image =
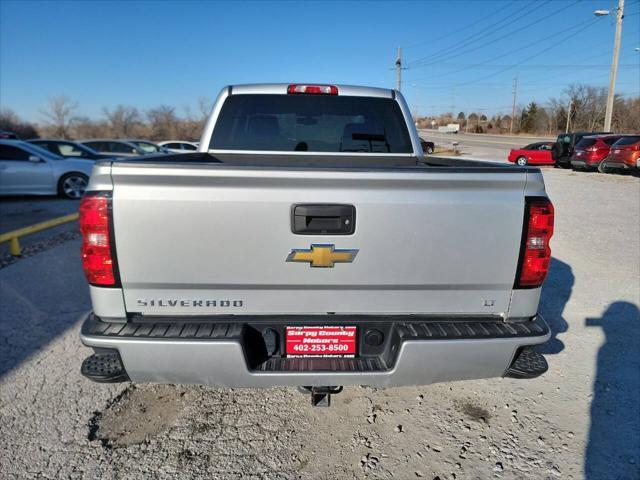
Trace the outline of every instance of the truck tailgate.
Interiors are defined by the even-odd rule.
[[[112,165],[115,244],[127,312],[149,315],[274,314],[325,314],[329,312],[368,314],[504,314],[508,311],[521,243],[526,171],[515,169],[441,168],[370,170],[357,169],[263,168],[222,165],[145,165],[125,162]],[[301,235],[292,233],[292,206],[296,204],[352,204],[356,210],[355,231],[352,235]],[[333,268],[311,268],[310,263],[286,262],[292,249],[309,249],[313,245],[334,245],[336,249],[358,250],[352,263],[336,263]]]

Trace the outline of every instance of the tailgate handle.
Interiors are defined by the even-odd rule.
[[[322,234],[331,235],[349,235],[354,233],[355,229],[355,207],[351,205],[325,204],[300,204],[293,206],[292,213],[292,232],[295,234],[312,235]]]

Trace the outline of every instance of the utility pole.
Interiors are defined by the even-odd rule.
[[[455,119],[455,86],[452,87],[451,99],[452,103],[451,104],[451,112],[454,119]]]
[[[516,109],[517,86],[517,73],[515,77],[514,76],[513,90],[512,92],[513,94],[512,113],[510,125],[510,133],[513,133],[514,117],[515,117]]]
[[[571,115],[572,112],[573,100],[570,100],[568,110],[567,119],[566,124],[565,133],[568,133],[569,131]]]
[[[622,24],[624,13],[624,0],[619,0],[618,2],[614,48],[611,68],[609,88],[607,98],[604,128],[605,131],[610,131],[611,129],[612,116],[614,103],[616,78],[617,72],[621,39]]]
[[[401,73],[402,69],[401,52],[401,47],[398,47],[397,52],[397,58],[395,63],[396,69],[397,78],[396,83],[396,88],[399,92],[401,89]]]

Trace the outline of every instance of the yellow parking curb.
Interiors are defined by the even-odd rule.
[[[0,243],[9,242],[10,244],[9,249],[12,256],[21,256],[21,250],[19,242],[19,237],[20,237],[34,233],[62,224],[70,222],[78,219],[79,215],[78,212],[43,222],[5,233],[0,234]]]

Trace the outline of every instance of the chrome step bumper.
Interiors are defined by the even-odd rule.
[[[112,349],[118,352],[127,375],[134,382],[197,384],[232,387],[355,385],[387,386],[424,385],[438,382],[506,376],[523,347],[544,343],[550,338],[549,328],[540,316],[526,322],[510,323],[480,319],[423,318],[416,316],[396,316],[376,319],[388,333],[389,341],[380,354],[353,358],[287,358],[275,353],[263,359],[257,358],[248,334],[258,328],[252,319],[234,317],[234,323],[222,321],[208,321],[188,322],[164,319],[158,322],[108,323],[89,314],[82,328],[81,340],[84,345],[98,349]],[[300,322],[300,316],[274,319],[271,325],[294,325]],[[322,325],[342,320],[331,317],[314,317],[314,323]],[[367,317],[362,324],[373,321]]]

